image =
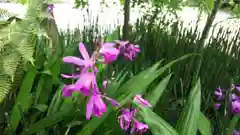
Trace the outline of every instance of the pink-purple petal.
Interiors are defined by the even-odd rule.
[[[134,98],[134,102],[138,103],[145,107],[151,107],[151,105],[147,100],[143,99],[141,95],[139,94],[137,94]]]
[[[90,60],[89,54],[88,53],[83,43],[79,43],[79,50],[85,60]]]
[[[94,97],[90,97],[88,104],[87,102],[86,111],[86,119],[89,120],[90,120],[91,116],[93,112],[94,102]]]
[[[71,97],[73,92],[75,88],[75,85],[73,84],[69,85],[65,85],[62,90],[62,95],[65,97]]]
[[[77,57],[73,56],[67,56],[63,58],[63,60],[65,63],[69,63],[80,66],[86,65],[86,62],[83,60]]]
[[[120,104],[115,100],[106,96],[102,95],[102,97],[103,97],[109,101],[112,105],[113,106],[120,106]]]
[[[65,78],[69,78],[67,79],[71,78],[75,79],[80,78],[81,75],[79,74],[75,74],[69,75],[65,74],[61,74],[62,77]]]

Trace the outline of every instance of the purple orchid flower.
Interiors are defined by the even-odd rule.
[[[103,102],[102,98],[104,98],[111,102],[113,106],[119,106],[119,103],[113,99],[110,98],[96,93],[93,93],[91,97],[90,98],[89,102],[87,104],[86,115],[86,119],[89,120],[90,120],[92,114],[97,117],[101,117],[103,114],[104,113],[107,111],[107,107],[105,103]]]
[[[119,44],[119,48],[122,55],[123,54],[125,60],[131,60],[131,61],[136,58],[137,55],[140,51],[140,49],[138,45],[131,44],[130,45],[128,41],[115,41]]]
[[[125,59],[127,60],[131,60],[131,61],[136,58],[137,55],[140,51],[140,49],[138,45],[130,44],[126,47],[124,54],[123,54]]]
[[[143,99],[141,95],[139,94],[138,94],[134,97],[133,101],[139,104],[140,104],[145,107],[151,107],[151,105],[147,100]]]
[[[235,113],[240,113],[240,101],[236,101],[238,100],[232,102],[232,112]]]
[[[121,130],[127,131],[130,127],[130,125],[134,125],[133,126],[131,129],[131,133],[139,133],[146,132],[148,129],[148,125],[144,124],[145,123],[139,122],[139,121],[135,119],[135,114],[136,116],[137,110],[135,109],[132,110],[128,109],[122,109],[121,111],[122,113],[119,118],[120,126],[123,129]]]
[[[104,113],[107,111],[107,107],[105,103],[103,102],[102,98],[104,98],[108,100],[108,101],[112,103],[113,106],[120,106],[120,104],[116,101],[113,99],[103,95],[101,95],[99,89],[98,90],[96,79],[94,79],[92,83],[93,87],[92,90],[92,94],[90,98],[88,103],[87,104],[86,115],[86,119],[89,120],[90,120],[90,119],[92,115],[92,114],[97,117],[101,117],[103,114]]]
[[[233,134],[234,135],[240,135],[240,131],[239,133],[235,128]]]
[[[128,128],[129,129],[131,122],[133,119],[137,111],[138,110],[134,109],[130,111],[130,109],[121,109],[121,115],[119,117],[120,126],[125,132]]]
[[[62,77],[67,78],[71,78],[78,79],[75,84],[67,85],[64,86],[63,91],[63,96],[72,96],[72,92],[77,91],[81,92],[83,95],[88,96],[90,93],[91,85],[92,83],[96,78],[95,72],[97,72],[97,70],[95,66],[94,67],[95,61],[90,58],[88,53],[84,45],[85,44],[80,43],[79,45],[79,49],[83,59],[73,56],[67,56],[63,58],[63,61],[66,63],[70,63],[82,67],[81,72],[80,74],[67,75],[63,74],[62,73]],[[91,68],[92,72],[88,72]]]
[[[217,100],[222,100],[224,97],[223,92],[223,88],[222,90],[219,86],[219,88],[216,88],[215,94],[217,98]]]
[[[103,55],[104,57],[104,63],[108,64],[116,60],[120,52],[116,47],[115,49],[115,45],[117,44],[113,43],[104,43],[99,51],[99,53]]]

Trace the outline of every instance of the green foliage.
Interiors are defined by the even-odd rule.
[[[2,74],[1,80],[0,81],[4,82],[8,82],[9,84],[4,87],[1,87],[0,92],[0,103],[1,103],[9,92],[12,87],[13,82],[14,83],[19,83],[13,81],[20,77],[21,76],[16,76],[16,71],[18,71],[18,67],[28,62],[34,64],[34,54],[37,43],[37,39],[39,35],[39,31],[41,31],[42,30],[41,23],[44,18],[41,17],[41,13],[43,12],[44,8],[45,1],[34,1],[34,0],[29,2],[29,6],[28,7],[26,16],[22,21],[14,23],[12,23],[5,27],[1,29],[1,33],[0,35],[1,39],[0,50],[0,64],[1,62],[0,70],[0,74]]]
[[[199,78],[195,85],[191,91],[191,92],[188,98],[187,102],[184,106],[184,108],[181,115],[180,119],[178,120],[177,127],[178,132],[179,130],[180,135],[193,135],[197,134],[198,124],[200,113],[201,94],[201,87],[200,80]]]
[[[211,123],[207,117],[201,112],[199,116],[198,126],[199,132],[200,130],[201,135],[212,135],[212,127]]]
[[[97,78],[101,81],[106,76],[110,78],[110,83],[106,92],[111,98],[117,99],[120,103],[122,107],[128,106],[129,103],[136,94],[140,94],[151,103],[152,108],[144,108],[138,105],[140,112],[138,118],[148,124],[151,132],[155,135],[163,134],[170,135],[193,135],[197,134],[197,129],[203,135],[213,135],[211,121],[203,114],[208,114],[213,102],[212,94],[216,86],[220,84],[224,85],[224,78],[226,74],[234,77],[239,75],[239,47],[235,46],[230,50],[230,44],[236,44],[239,37],[239,32],[229,44],[227,39],[229,35],[221,28],[217,38],[211,37],[211,39],[202,50],[195,51],[199,41],[199,34],[195,28],[187,30],[183,28],[179,22],[174,23],[166,21],[164,17],[160,18],[153,15],[145,20],[138,22],[132,32],[130,40],[139,44],[142,52],[134,62],[130,63],[120,60],[113,64],[100,68],[101,72]],[[2,30],[2,41],[0,45],[0,99],[2,99],[7,95],[11,88],[17,90],[17,97],[10,114],[10,117],[6,116],[8,123],[3,123],[7,125],[4,130],[8,133],[13,133],[22,135],[31,134],[68,134],[89,135],[96,134],[103,135],[113,134],[120,135],[124,134],[120,129],[117,116],[120,108],[115,109],[109,106],[107,112],[100,118],[94,117],[89,121],[85,121],[85,107],[87,100],[77,93],[71,98],[62,98],[62,92],[63,84],[71,83],[75,80],[65,80],[60,78],[60,73],[75,73],[72,66],[62,64],[62,56],[76,56],[78,51],[77,45],[80,39],[87,44],[88,50],[94,50],[94,38],[98,35],[94,32],[95,28],[86,30],[79,35],[73,35],[69,33],[60,34],[55,43],[54,52],[49,51],[49,45],[54,38],[50,36],[46,36],[45,25],[41,23],[44,19],[42,15],[42,10],[45,2],[32,1],[31,5],[28,10],[27,17],[20,22],[15,24],[11,24]],[[169,9],[176,9],[181,6],[182,1],[154,1],[156,7],[160,7],[167,3]],[[203,65],[201,68],[198,81],[196,83],[193,78],[197,66],[196,55],[200,55],[203,59]],[[120,38],[119,29],[107,36],[105,41],[112,41]],[[229,135],[231,134],[238,121],[239,117],[234,116],[229,127]],[[204,1],[208,9],[211,9],[211,1]],[[18,70],[23,71],[19,73],[25,78],[19,79]],[[172,107],[177,117],[174,118],[171,112]],[[17,83],[21,83],[20,92]],[[173,118],[176,121],[169,120],[169,117]],[[156,20],[161,21],[156,24]],[[190,54],[194,52],[199,54]],[[22,73],[25,68],[25,74]],[[182,112],[179,118],[179,112]],[[166,116],[165,113],[171,114]]]

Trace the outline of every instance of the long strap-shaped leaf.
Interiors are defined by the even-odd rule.
[[[13,107],[11,116],[10,117],[10,123],[12,127],[12,129],[14,132],[17,128],[20,121],[22,117],[21,113],[19,109],[19,105],[20,106],[22,111],[24,111],[28,109],[30,104],[28,98],[30,98],[31,91],[34,80],[37,72],[35,67],[32,67],[26,74],[25,76],[19,92],[17,98]]]
[[[161,81],[156,87],[156,88],[149,93],[147,95],[145,99],[149,101],[149,102],[152,106],[153,107],[156,105],[162,94],[166,88],[170,79],[172,75],[173,74],[170,74],[167,76],[162,80]]]
[[[153,134],[154,135],[178,135],[177,131],[163,119],[155,113],[149,108],[146,108],[139,105],[140,110],[140,114],[142,117],[144,121],[145,122],[146,122],[151,130],[151,131]]]
[[[212,128],[211,123],[207,117],[201,112],[199,117],[198,128],[201,134],[202,135],[212,135]]]
[[[195,85],[191,91],[190,95],[189,95],[187,103],[184,108],[181,115],[180,119],[178,120],[177,127],[178,132],[179,130],[180,135],[196,135],[198,127],[198,124],[200,112],[201,92],[201,90],[200,79],[198,79]]]

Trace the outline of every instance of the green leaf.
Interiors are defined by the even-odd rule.
[[[166,88],[170,79],[172,75],[173,74],[170,74],[162,80],[156,87],[153,91],[148,94],[145,99],[147,99],[152,106],[154,107],[156,105],[162,94]]]
[[[198,128],[201,134],[202,135],[212,135],[212,128],[211,123],[207,117],[201,112],[199,117]]]
[[[180,135],[196,135],[198,127],[198,123],[200,114],[200,110],[201,96],[201,88],[200,79],[198,79],[195,85],[191,91],[187,102],[184,107],[183,111],[182,111],[180,119],[178,120],[177,127],[178,132],[179,130]]]
[[[230,122],[229,127],[229,129],[227,135],[233,135],[234,129],[238,122],[240,118],[240,116],[238,113],[236,116],[235,114]]]
[[[164,120],[155,113],[149,108],[143,107],[140,105],[138,105],[138,106],[140,110],[140,114],[142,117],[144,121],[149,127],[151,131],[153,134],[154,135],[178,135],[177,131],[170,125]]]
[[[47,116],[48,116],[55,113],[59,111],[61,105],[63,100],[62,100],[61,96],[62,98],[62,91],[63,85],[60,85],[58,90],[56,91],[52,100],[49,106],[48,113],[47,111]]]
[[[56,112],[56,113],[46,117],[40,120],[33,124],[28,128],[24,129],[24,130],[21,134],[21,135],[25,135],[32,134],[36,133],[44,129],[44,128],[51,127],[56,124],[60,121],[64,119],[64,116],[70,115],[69,114],[72,110],[74,107],[74,103],[72,102],[67,102],[67,98],[65,103],[64,101],[64,103],[61,110],[58,112]]]
[[[18,95],[12,110],[12,113],[10,117],[10,123],[12,127],[12,129],[14,132],[17,128],[21,118],[21,113],[19,112],[19,108],[18,106],[20,105],[23,111],[27,110],[29,106],[29,100],[26,100],[26,98],[28,98],[30,94],[35,77],[37,72],[35,68],[33,66],[26,74],[25,76],[22,84]]]
[[[47,110],[48,106],[44,104],[37,104],[32,107],[40,111],[41,112],[45,112]]]

